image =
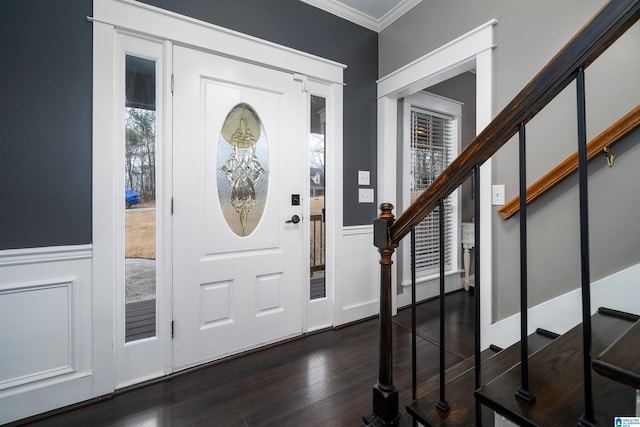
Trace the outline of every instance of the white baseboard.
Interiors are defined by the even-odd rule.
[[[440,293],[439,277],[437,276],[430,280],[417,284],[416,289],[416,301],[419,302],[438,296]],[[462,289],[463,287],[463,280],[459,272],[456,271],[450,274],[445,274],[445,292],[447,293]],[[405,307],[411,304],[411,286],[403,286],[403,293],[398,295],[397,300],[398,307]]]
[[[375,300],[343,308],[343,323],[348,323],[367,318],[378,314],[379,310],[379,301]]]
[[[592,283],[591,288],[591,314],[595,313],[600,306],[637,314],[640,314],[640,287],[636,285],[640,282],[640,263]],[[528,330],[531,335],[539,327],[562,335],[582,321],[581,292],[579,288],[545,302],[529,309],[528,316]],[[483,349],[492,344],[505,348],[520,340],[520,313],[485,327],[482,332],[482,345]]]

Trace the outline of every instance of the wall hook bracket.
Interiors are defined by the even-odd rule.
[[[605,147],[603,150],[606,156],[607,162],[607,163],[610,168],[614,166],[615,157],[617,156],[610,151],[609,147]]]

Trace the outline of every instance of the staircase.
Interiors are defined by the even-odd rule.
[[[573,426],[584,412],[582,397],[583,383],[582,379],[581,348],[582,327],[579,325],[558,338],[547,331],[539,330],[528,338],[530,371],[532,379],[530,386],[537,399],[530,405],[517,399],[514,392],[520,384],[519,342],[482,360],[483,386],[474,394],[482,404],[482,426],[494,426],[494,412],[522,426]],[[595,419],[599,426],[608,426],[615,416],[635,416],[636,402],[635,390],[640,384],[628,378],[638,378],[638,372],[624,362],[613,357],[623,357],[637,367],[640,362],[638,346],[628,346],[633,338],[628,335],[640,331],[638,316],[601,308],[592,318],[593,352],[604,352],[594,365],[604,359],[619,370],[636,373],[619,378],[607,375],[594,378]],[[446,412],[440,411],[436,406],[439,399],[439,384],[436,377],[418,387],[419,398],[407,405],[407,412],[422,425],[432,427],[456,427],[473,425],[474,415],[474,395],[468,391],[474,390],[474,365],[472,357],[446,371],[447,400],[452,408]],[[616,343],[621,347],[624,341],[624,350],[619,352],[615,349]]]
[[[445,371],[445,377],[450,379],[446,382],[447,394],[447,400],[450,405],[450,410],[446,412],[437,409],[436,405],[439,399],[439,383],[437,377],[425,383],[418,388],[418,394],[420,398],[413,401],[407,407],[407,411],[412,417],[425,426],[441,427],[470,425],[469,421],[474,419],[474,395],[469,391],[474,390],[474,358],[471,357]],[[482,372],[485,382],[490,378],[495,377],[509,368],[517,364],[520,352],[519,344],[515,344],[506,349],[498,349],[492,354],[485,351],[485,357],[482,363]],[[545,331],[539,330],[529,337],[528,344],[530,355],[552,343],[556,336]],[[494,413],[487,408],[482,408],[482,426],[493,426]]]
[[[636,416],[636,389],[640,388],[640,323],[638,315],[604,308],[592,314],[589,243],[589,223],[585,91],[585,69],[640,18],[640,0],[609,0],[603,7],[461,153],[403,214],[395,219],[391,203],[380,204],[381,214],[374,222],[374,243],[380,254],[380,328],[378,380],[373,389],[373,411],[362,419],[369,426],[400,426],[399,392],[393,384],[392,294],[393,290],[392,257],[401,240],[410,234],[414,243],[416,225],[435,209],[443,209],[445,199],[466,180],[472,177],[476,191],[475,204],[475,221],[480,224],[480,166],[517,134],[519,138],[520,284],[520,342],[496,353],[481,350],[480,327],[481,227],[475,227],[475,317],[474,356],[445,371],[444,286],[444,241],[441,221],[440,272],[440,375],[419,386],[416,382],[415,340],[414,339],[413,386],[406,410],[414,421],[426,426],[494,426],[495,413],[521,426],[611,426],[615,416]],[[573,81],[576,87],[577,103],[580,240],[582,322],[558,338],[541,330],[530,336],[528,320],[527,247],[526,125]],[[415,278],[412,290],[412,306],[415,311]]]
[[[582,325],[578,325],[552,343],[531,355],[529,359],[530,387],[536,398],[531,404],[515,399],[514,392],[520,384],[520,362],[486,383],[475,394],[483,405],[518,424],[525,426],[568,426],[575,425],[585,412],[583,397],[584,386],[582,360]],[[594,376],[593,381],[594,414],[596,425],[603,426],[611,425],[615,416],[635,416],[635,390],[620,383],[601,376]],[[633,324],[629,316],[601,308],[592,318],[592,349],[596,354],[603,351]]]
[[[635,389],[640,389],[640,346],[636,345],[630,345],[630,343],[640,343],[640,321],[635,318],[635,323],[622,335],[601,353],[597,359],[592,364],[595,371],[603,376],[627,385]]]

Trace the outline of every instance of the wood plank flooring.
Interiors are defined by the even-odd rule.
[[[25,424],[32,426],[291,426],[361,426],[363,416],[371,412],[372,386],[376,383],[378,368],[378,319],[372,319],[339,329],[314,334],[267,349],[254,352],[126,392],[118,393],[112,398]],[[447,367],[452,366],[470,355],[468,349],[473,347],[472,323],[459,319],[473,319],[473,294],[458,292],[446,297],[449,315],[448,330],[453,348],[447,343]],[[410,317],[410,310],[402,310],[394,322],[394,382],[401,394],[402,427],[412,425],[410,416],[404,411],[411,385],[411,337],[407,322]],[[438,300],[419,305],[418,368],[419,381],[425,381],[438,373],[438,346],[432,336],[437,336]]]

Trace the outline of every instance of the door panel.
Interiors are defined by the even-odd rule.
[[[302,333],[303,280],[302,271],[302,247],[303,224],[285,223],[294,215],[302,216],[302,206],[292,204],[292,194],[300,195],[303,184],[303,106],[301,86],[290,74],[182,47],[174,47],[175,92],[174,97],[174,265],[173,297],[174,309],[174,369],[181,369]]]

